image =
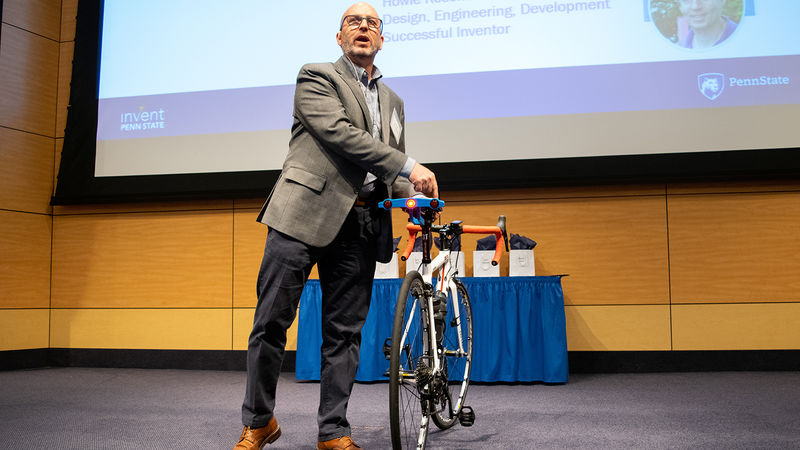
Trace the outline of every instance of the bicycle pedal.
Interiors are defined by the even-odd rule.
[[[465,427],[473,426],[475,420],[475,416],[474,412],[472,408],[468,406],[463,406],[461,410],[458,415],[458,419],[460,424]]]

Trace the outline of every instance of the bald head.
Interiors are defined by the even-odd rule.
[[[344,13],[340,20],[340,24],[347,15],[353,15],[379,17],[377,12],[372,6],[365,2],[358,2],[349,7]]]

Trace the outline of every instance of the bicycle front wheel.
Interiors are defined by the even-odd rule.
[[[432,378],[428,348],[428,320],[424,312],[427,308],[427,299],[425,295],[425,284],[420,274],[412,270],[406,276],[401,286],[396,307],[391,342],[389,377],[390,393],[389,397],[391,437],[393,449],[424,449],[427,437],[431,409],[427,386]]]
[[[442,343],[442,349],[445,356],[444,363],[446,382],[447,387],[432,418],[438,428],[445,429],[452,427],[456,422],[466,399],[471,370],[473,335],[472,313],[470,301],[466,288],[458,279],[454,279],[455,288],[455,298],[452,292],[448,292],[447,303],[448,312],[446,318]]]

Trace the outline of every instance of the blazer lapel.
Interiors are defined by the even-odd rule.
[[[345,56],[343,56],[333,64],[336,70],[348,86],[352,91],[361,108],[366,125],[366,130],[369,131],[372,129],[372,125],[368,107],[366,101],[364,94],[357,81],[352,74],[352,69],[348,66],[349,62],[344,60]]]
[[[392,106],[390,103],[390,97],[387,89],[383,84],[381,80],[378,80],[378,88],[381,122],[381,129],[382,139],[385,144],[389,145],[391,131],[390,126],[390,119],[392,112]],[[400,139],[396,137],[396,142]]]

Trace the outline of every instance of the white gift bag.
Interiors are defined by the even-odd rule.
[[[515,249],[509,251],[509,276],[535,276],[534,253],[534,249]]]
[[[475,250],[473,253],[473,277],[498,277],[500,274],[500,265],[492,265],[492,259],[494,256],[495,250]]]
[[[378,279],[382,279],[397,278],[399,275],[399,270],[398,257],[397,253],[394,253],[390,262],[386,263],[376,263],[374,278]]]
[[[450,251],[450,265],[455,267],[457,269],[457,273],[459,277],[463,277],[467,276],[465,268],[465,258],[466,258],[464,253],[459,251]]]
[[[422,252],[420,251],[418,252],[411,252],[409,256],[406,261],[406,274],[413,270],[418,270],[422,262]]]

